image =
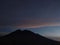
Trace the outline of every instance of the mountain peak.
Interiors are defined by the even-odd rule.
[[[15,37],[17,34],[17,36],[21,34],[22,31],[19,29],[5,36],[11,36]]]
[[[19,29],[14,32],[21,32],[21,30]]]
[[[12,33],[15,34],[20,34],[22,31],[19,29],[11,33],[12,35]]]

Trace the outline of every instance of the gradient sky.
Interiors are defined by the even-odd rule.
[[[37,33],[45,35],[47,34],[52,35],[58,36],[56,35],[60,36],[59,33],[60,35],[60,0],[0,0],[0,32],[4,34],[4,33],[9,32],[11,32],[19,28],[25,29],[23,28],[30,29],[35,32],[39,32]]]

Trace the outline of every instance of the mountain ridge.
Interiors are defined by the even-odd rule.
[[[44,45],[42,44],[49,45],[60,45],[60,42],[59,42],[52,40],[51,40],[40,35],[32,32],[32,31],[27,30],[21,31],[22,30],[17,30],[13,32],[0,38],[0,40],[1,44],[12,45],[20,45],[18,44],[22,45],[20,44],[24,45],[26,44],[27,45]],[[23,43],[24,43],[25,44],[23,44]]]

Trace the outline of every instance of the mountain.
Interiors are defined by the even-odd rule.
[[[22,31],[20,30],[16,30],[16,31],[9,34],[5,36],[1,37],[0,38],[0,45],[60,45],[60,42],[55,41],[44,37],[38,34],[34,33],[31,31],[26,30]]]

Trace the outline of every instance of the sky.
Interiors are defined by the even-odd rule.
[[[36,32],[40,34],[45,36],[45,35],[49,36],[53,36],[54,35],[56,37],[60,37],[59,33],[60,35],[60,0],[0,0],[0,33],[3,34],[7,34],[9,32],[15,31],[15,30],[20,28],[21,29],[28,29],[34,32]]]

